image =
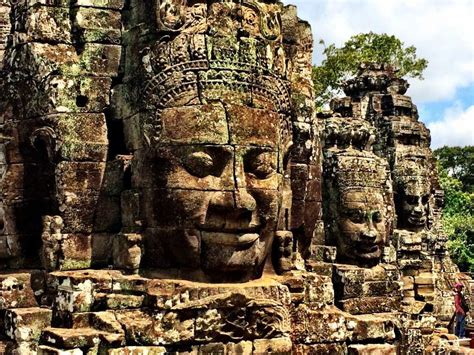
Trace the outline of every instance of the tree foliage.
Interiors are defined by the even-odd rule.
[[[409,77],[423,79],[422,75],[428,64],[428,60],[421,58],[417,58],[416,52],[416,48],[412,46],[405,47],[404,43],[393,35],[381,34],[370,32],[352,36],[340,49],[334,44],[326,45],[323,53],[325,57],[320,66],[313,66],[313,81],[315,86],[317,101],[319,107],[340,93],[343,82],[348,78],[356,74],[360,64],[366,62],[387,63],[399,69],[398,74],[402,77]],[[319,43],[325,45],[322,39]]]
[[[474,161],[474,156],[472,153],[474,146],[461,148],[459,147],[444,147],[435,151],[435,154],[439,159],[438,169],[440,174],[441,185],[445,192],[445,206],[443,212],[443,225],[449,239],[448,245],[452,258],[462,271],[474,272],[474,193],[472,190],[472,179],[469,187],[463,180],[468,182],[469,174],[465,168],[473,165]],[[471,154],[466,154],[466,152],[471,152]]]
[[[434,151],[434,155],[438,160],[442,168],[451,176],[457,179],[461,182],[463,191],[468,192],[474,192],[474,146],[458,147],[451,147],[445,146]]]

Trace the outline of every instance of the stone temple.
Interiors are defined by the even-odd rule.
[[[452,286],[456,282],[468,282],[449,258],[440,220],[443,199],[430,147],[430,133],[418,119],[417,108],[405,94],[409,85],[387,64],[364,64],[357,77],[345,83],[345,97],[332,100],[330,112],[316,113],[311,76],[313,39],[309,25],[297,17],[296,8],[271,0],[0,0],[0,171],[2,176],[0,222],[0,353],[11,354],[329,354],[429,354],[456,351],[456,341],[444,330],[453,312]]]

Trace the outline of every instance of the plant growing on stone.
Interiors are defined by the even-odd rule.
[[[313,67],[313,80],[316,92],[316,104],[321,108],[332,98],[338,96],[342,91],[342,85],[344,81],[356,74],[360,64],[366,62],[383,63],[387,63],[398,69],[399,71],[397,76],[423,79],[423,73],[429,63],[426,59],[417,57],[416,48],[413,46],[405,46],[404,42],[392,35],[370,32],[355,35],[349,38],[342,47],[338,47],[334,44],[326,45],[324,40],[320,40],[320,44],[324,46],[323,54],[324,58],[321,64]]]

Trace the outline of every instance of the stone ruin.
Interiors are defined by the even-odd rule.
[[[346,97],[331,101],[331,111],[316,114],[311,77],[313,41],[310,26],[296,16],[296,8],[271,0],[0,0],[0,93],[0,169],[2,173],[0,259],[0,353],[13,354],[241,354],[280,353],[311,354],[421,354],[448,351],[457,345],[443,328],[453,314],[452,287],[455,281],[467,282],[449,258],[440,222],[443,199],[430,148],[430,135],[410,98],[404,95],[409,85],[389,65],[363,65],[358,76],[345,84]]]

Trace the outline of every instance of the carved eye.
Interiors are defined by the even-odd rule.
[[[372,221],[376,223],[378,223],[382,222],[382,215],[379,211],[375,211],[374,213],[373,211],[372,217]]]
[[[201,152],[194,152],[188,155],[184,161],[184,165],[186,169],[190,174],[200,178],[203,178],[211,174],[214,167],[214,160],[210,155],[205,152],[199,151]]]
[[[258,154],[250,159],[246,167],[245,171],[254,175],[259,179],[266,179],[273,175],[276,171],[276,166],[273,154],[266,152]]]
[[[406,202],[411,205],[415,205],[418,204],[418,197],[416,196],[412,196],[408,195],[407,197],[406,195]]]
[[[353,210],[355,211],[350,211],[348,214],[349,220],[350,218],[351,222],[359,224],[364,222],[364,213],[361,211]]]

